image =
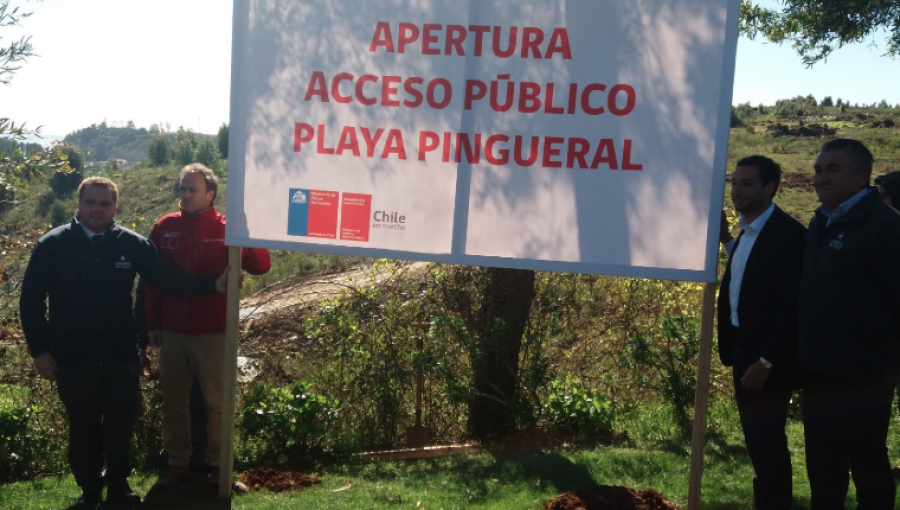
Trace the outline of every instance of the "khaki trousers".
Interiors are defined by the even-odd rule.
[[[161,381],[163,425],[163,445],[169,457],[168,463],[172,466],[188,467],[192,450],[190,430],[189,398],[193,377],[196,373],[207,406],[208,456],[209,466],[219,466],[220,461],[225,339],[225,333],[205,335],[187,335],[163,330],[159,361]]]

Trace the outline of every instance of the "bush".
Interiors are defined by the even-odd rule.
[[[58,197],[66,197],[72,194],[78,187],[84,178],[83,174],[79,171],[66,172],[60,171],[55,171],[48,183],[54,194]]]
[[[187,165],[195,162],[195,150],[192,144],[188,142],[179,142],[175,148],[175,161],[182,165]]]
[[[612,413],[609,400],[602,393],[583,386],[581,382],[567,374],[562,378],[557,379],[550,383],[548,396],[544,408],[544,416],[552,429],[572,431],[587,434],[610,434],[612,430]]]
[[[48,443],[39,428],[33,426],[33,416],[35,412],[31,407],[5,405],[0,402],[0,480],[4,480],[25,475],[39,470],[41,456]]]
[[[201,163],[209,168],[215,168],[217,164],[221,159],[216,143],[211,139],[204,139],[199,145],[196,152],[196,162]]]
[[[148,143],[148,158],[152,166],[161,166],[167,164],[169,161],[169,153],[170,149],[168,135],[164,133],[155,134]]]
[[[309,382],[296,382],[288,387],[271,387],[262,383],[251,386],[238,419],[238,424],[245,433],[248,441],[256,442],[263,455],[284,460],[283,455],[290,460],[306,456],[312,449],[323,445],[326,435],[326,425],[337,418],[339,403],[336,399],[311,393]]]
[[[57,201],[52,204],[50,211],[51,226],[55,227],[67,223],[71,220],[73,212],[62,202]]]
[[[696,383],[695,365],[699,351],[699,326],[697,320],[681,316],[666,316],[647,334],[639,333],[631,338],[624,354],[619,358],[622,364],[631,368],[638,386],[658,391],[664,402],[672,406],[677,424],[686,430],[690,428],[692,422],[689,411],[693,406]]]

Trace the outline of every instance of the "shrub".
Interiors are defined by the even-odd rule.
[[[588,434],[608,434],[612,432],[612,412],[609,400],[600,392],[583,386],[581,382],[567,374],[563,377],[550,382],[547,399],[544,405],[544,416],[552,429],[565,430]]]
[[[205,139],[199,143],[196,153],[196,161],[210,168],[214,168],[221,159],[216,143],[211,139]]]
[[[681,316],[665,316],[648,334],[638,333],[630,339],[625,352],[619,359],[622,364],[631,368],[638,386],[654,390],[659,393],[663,400],[672,407],[678,425],[685,429],[689,429],[692,421],[689,412],[693,405],[696,382],[695,364],[699,351],[699,328],[697,320]]]
[[[41,456],[48,442],[41,432],[39,428],[33,426],[32,416],[36,413],[32,408],[23,406],[13,406],[0,403],[0,480],[19,477],[39,469]]]
[[[175,148],[175,160],[182,165],[187,165],[195,162],[195,149],[189,142],[179,142]]]
[[[62,202],[56,200],[50,208],[50,213],[51,225],[54,227],[67,223],[71,220],[73,212]]]
[[[155,134],[148,143],[148,158],[152,166],[161,166],[167,164],[169,161],[169,153],[170,149],[168,135],[164,133]]]
[[[322,446],[326,437],[326,425],[337,418],[339,404],[337,399],[311,393],[309,382],[296,382],[288,387],[272,387],[262,383],[251,386],[245,399],[244,406],[239,416],[238,423],[250,441],[257,442],[259,448],[263,454],[272,457],[287,456],[290,460],[305,456],[311,449]]]
[[[78,187],[84,178],[82,173],[79,171],[66,172],[62,171],[56,171],[53,174],[48,183],[54,194],[58,197],[66,197],[72,194]]]

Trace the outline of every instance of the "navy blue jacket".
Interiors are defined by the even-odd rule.
[[[132,306],[132,293],[137,274],[170,292],[177,294],[198,294],[215,292],[215,280],[194,278],[172,268],[163,268],[157,258],[156,249],[148,239],[113,223],[103,235],[103,240],[95,247],[76,218],[70,223],[51,230],[39,240],[33,252],[24,277],[20,300],[21,322],[31,355],[35,357],[48,352],[52,353],[60,370],[75,367],[134,360],[138,354],[137,328]]]
[[[800,294],[799,343],[801,366],[804,371],[856,380],[896,381],[900,372],[900,213],[880,201],[877,193],[871,191],[844,215],[826,227],[827,218],[818,211],[807,229]]]

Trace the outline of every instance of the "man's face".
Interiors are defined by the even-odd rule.
[[[754,216],[762,213],[771,204],[776,188],[776,182],[770,182],[764,186],[761,181],[759,168],[755,166],[737,166],[731,178],[731,196],[736,212],[746,216]]]
[[[846,150],[822,151],[817,157],[814,164],[815,173],[813,182],[815,190],[821,203],[828,209],[833,210],[850,198],[858,193],[868,185],[868,174],[864,172],[857,172],[853,167],[851,158]]]
[[[190,214],[196,214],[205,210],[211,207],[214,196],[214,191],[207,191],[205,178],[201,174],[195,173],[184,175],[180,184],[181,209]]]
[[[112,223],[116,210],[116,203],[111,190],[103,186],[95,185],[90,185],[82,188],[82,195],[77,202],[79,219],[90,230],[98,233],[103,231]]]

